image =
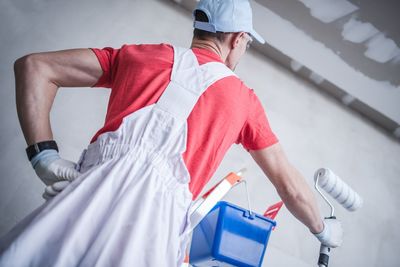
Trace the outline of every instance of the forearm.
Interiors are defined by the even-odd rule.
[[[303,176],[291,165],[279,143],[268,148],[249,152],[261,168],[275,187],[278,193],[291,213],[305,225],[314,233],[318,233],[322,231],[323,226],[322,219],[320,215],[314,195]]]
[[[19,121],[27,144],[30,145],[41,141],[53,139],[50,122],[50,112],[58,87],[55,83],[51,82],[47,75],[47,70],[45,65],[40,62],[34,55],[30,55],[21,58],[16,61],[14,66],[16,93],[16,104]]]
[[[285,178],[283,179],[291,181],[290,184],[286,184],[282,186],[277,188],[278,193],[284,202],[289,211],[299,220],[308,227],[310,231],[314,233],[318,233],[322,231],[323,227],[322,219],[314,195],[309,186],[306,182],[304,178],[294,167],[290,166],[288,170],[286,175],[290,176],[290,178]]]

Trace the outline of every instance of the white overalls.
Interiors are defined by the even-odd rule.
[[[78,163],[82,174],[58,195],[35,210],[0,240],[0,267],[46,266],[59,267],[86,266],[90,267],[145,266],[180,266],[184,258],[185,249],[190,239],[189,209],[192,203],[192,195],[188,187],[190,177],[181,155],[186,149],[187,127],[187,119],[198,99],[209,86],[218,80],[235,74],[223,64],[215,62],[199,65],[192,50],[174,47],[174,62],[170,82],[157,103],[143,108],[125,117],[117,131],[102,133],[98,139],[84,150]]]

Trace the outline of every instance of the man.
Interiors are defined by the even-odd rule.
[[[249,152],[271,181],[291,213],[309,228],[323,244],[334,248],[341,244],[341,225],[335,220],[322,220],[312,193],[301,174],[289,163],[276,137],[270,128],[264,111],[256,95],[232,72],[252,40],[265,41],[253,30],[250,4],[244,0],[201,0],[195,11],[194,33],[191,49],[178,48],[167,44],[153,45],[125,45],[120,48],[78,49],[32,54],[18,59],[15,64],[17,108],[22,130],[26,139],[28,156],[38,176],[47,185],[45,195],[48,201],[28,216],[0,241],[0,266],[35,266],[178,266],[182,263],[189,236],[188,210],[218,166],[229,147],[234,143],[241,143]],[[61,158],[51,132],[49,113],[58,87],[107,87],[112,89],[104,127],[97,132],[77,164]]]

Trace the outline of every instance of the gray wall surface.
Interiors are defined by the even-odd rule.
[[[398,266],[397,252],[400,248],[400,234],[398,226],[400,198],[398,194],[400,187],[400,144],[370,122],[319,91],[314,85],[299,78],[262,55],[250,50],[238,66],[237,73],[256,92],[263,104],[271,124],[292,163],[302,172],[311,186],[314,172],[318,167],[329,167],[364,197],[364,206],[358,211],[350,213],[337,205],[337,216],[342,220],[345,233],[343,246],[332,251],[331,266]],[[132,1],[124,0],[111,2],[103,0],[65,1],[44,1],[1,0],[0,5],[0,112],[1,116],[0,193],[0,236],[6,232],[20,220],[45,201],[40,197],[45,187],[36,176],[25,155],[26,144],[19,125],[15,105],[14,81],[12,68],[14,60],[27,53],[75,48],[112,46],[117,48],[126,43],[156,43],[165,42],[188,47],[190,43],[192,30],[190,17],[178,6],[168,1]],[[58,92],[51,114],[53,134],[59,145],[61,157],[76,161],[94,133],[103,125],[109,93],[109,89],[77,88],[61,88]],[[278,226],[272,234],[267,250],[263,266],[315,266],[319,248],[318,241],[284,207],[277,219]],[[241,146],[232,146],[211,182],[217,181],[231,171],[246,167],[251,201],[254,210],[262,214],[268,206],[278,201],[279,197],[271,184]],[[245,191],[240,185],[225,198],[246,208]],[[318,198],[323,215],[329,215],[326,205]]]

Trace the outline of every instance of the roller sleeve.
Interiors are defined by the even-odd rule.
[[[363,202],[361,197],[349,186],[329,169],[325,168],[322,168],[317,171],[317,175],[315,177],[315,181],[318,177],[318,185],[328,193],[331,197],[335,199],[345,208],[350,211],[354,211],[361,207]]]

